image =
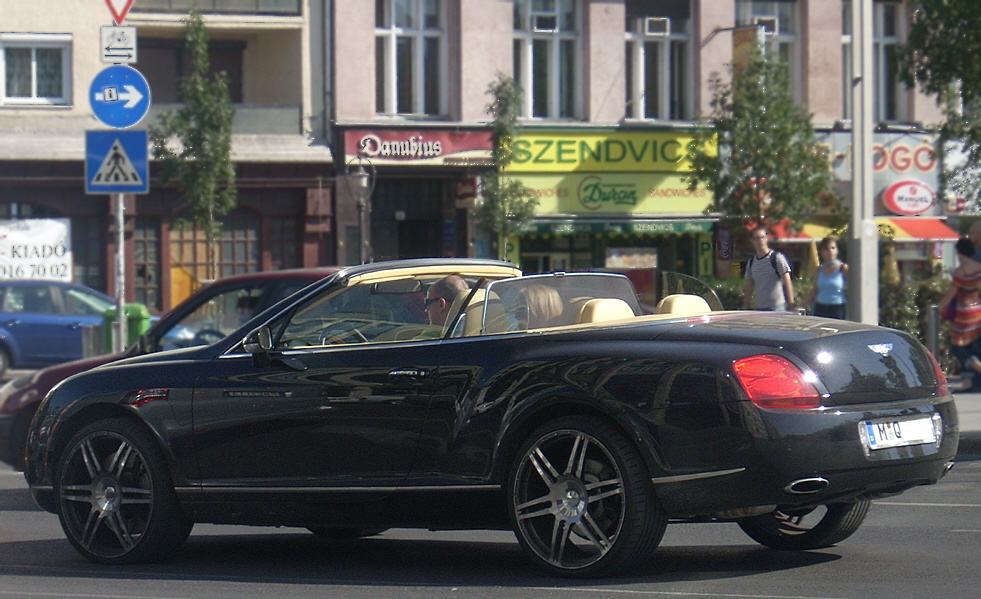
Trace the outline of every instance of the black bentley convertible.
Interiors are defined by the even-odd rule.
[[[29,435],[27,478],[37,503],[57,515],[71,544],[91,561],[113,564],[159,559],[177,552],[196,522],[302,527],[324,537],[359,537],[398,527],[438,529],[512,529],[532,562],[558,575],[595,577],[651,564],[650,558],[670,521],[735,521],[755,541],[774,548],[804,550],[837,544],[858,530],[873,500],[938,481],[949,468],[959,440],[956,410],[937,362],[921,344],[903,332],[849,322],[777,313],[713,311],[702,297],[666,286],[653,314],[645,314],[627,277],[604,273],[560,273],[526,276],[506,262],[435,258],[347,267],[261,313],[242,329],[211,345],[124,360],[72,377],[55,388],[42,403]],[[446,322],[430,325],[431,286],[450,274],[465,281],[446,302]]]

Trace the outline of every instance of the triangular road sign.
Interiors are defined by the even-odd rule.
[[[122,25],[126,17],[134,2],[134,0],[105,0],[105,1],[111,12],[116,25]]]
[[[111,147],[90,182],[90,186],[123,184],[121,185],[142,185],[143,181],[129,157],[121,141],[117,139],[113,142]]]

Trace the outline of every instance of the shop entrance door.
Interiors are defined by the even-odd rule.
[[[530,252],[521,254],[521,266],[523,271],[527,274],[560,271],[568,271],[572,270],[571,254],[567,252]]]

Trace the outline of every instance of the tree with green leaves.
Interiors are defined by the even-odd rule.
[[[747,226],[784,223],[793,228],[799,227],[820,209],[830,204],[834,210],[839,210],[829,158],[816,139],[810,115],[805,108],[795,103],[790,90],[786,65],[765,55],[761,49],[756,48],[741,69],[730,66],[728,83],[716,74],[709,83],[713,93],[711,115],[701,119],[689,152],[692,170],[685,178],[691,190],[703,184],[713,195],[714,203],[707,211],[720,213]]]
[[[507,238],[533,218],[538,202],[533,193],[519,180],[509,178],[504,171],[513,160],[513,144],[520,131],[518,116],[521,103],[522,91],[513,78],[499,73],[496,79],[489,87],[487,93],[493,97],[486,111],[492,118],[490,125],[493,140],[492,159],[494,170],[481,176],[481,200],[476,208],[476,216],[479,227],[497,238],[498,258],[505,259]]]
[[[179,98],[182,104],[176,111],[165,111],[160,115],[158,124],[150,129],[153,157],[160,161],[161,179],[165,185],[174,183],[182,201],[188,204],[192,221],[206,233],[212,266],[217,272],[217,255],[211,242],[218,237],[221,229],[220,219],[236,207],[235,169],[231,159],[231,138],[234,113],[225,72],[210,76],[209,43],[206,28],[201,13],[193,6],[186,20],[182,35],[185,46],[190,55],[190,72],[179,81]]]
[[[945,121],[939,128],[941,139],[958,143],[963,151],[959,160],[944,160],[943,184],[946,188],[971,201],[976,210],[981,204],[981,63],[971,59],[981,51],[981,14],[977,0],[920,0],[915,5],[912,25],[900,55],[900,69],[907,84],[912,86],[918,83],[926,94],[935,94],[945,105]]]

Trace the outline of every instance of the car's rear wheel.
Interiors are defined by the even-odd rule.
[[[844,540],[856,532],[865,519],[871,504],[869,499],[852,503],[837,503],[810,508],[777,510],[771,513],[740,520],[739,525],[746,534],[762,545],[776,549],[795,550],[807,550],[828,547]]]
[[[572,577],[599,576],[631,568],[654,552],[664,532],[667,519],[656,499],[645,464],[629,441],[613,427],[587,417],[567,417],[545,425],[535,431],[521,448],[510,472],[507,491],[508,510],[518,541],[537,565],[554,574]]]
[[[181,513],[164,457],[147,431],[135,422],[124,419],[110,419],[89,424],[73,436],[59,463],[55,484],[61,525],[72,545],[85,557],[98,563],[109,564],[135,563],[168,557],[182,545],[190,533],[193,524]]]

